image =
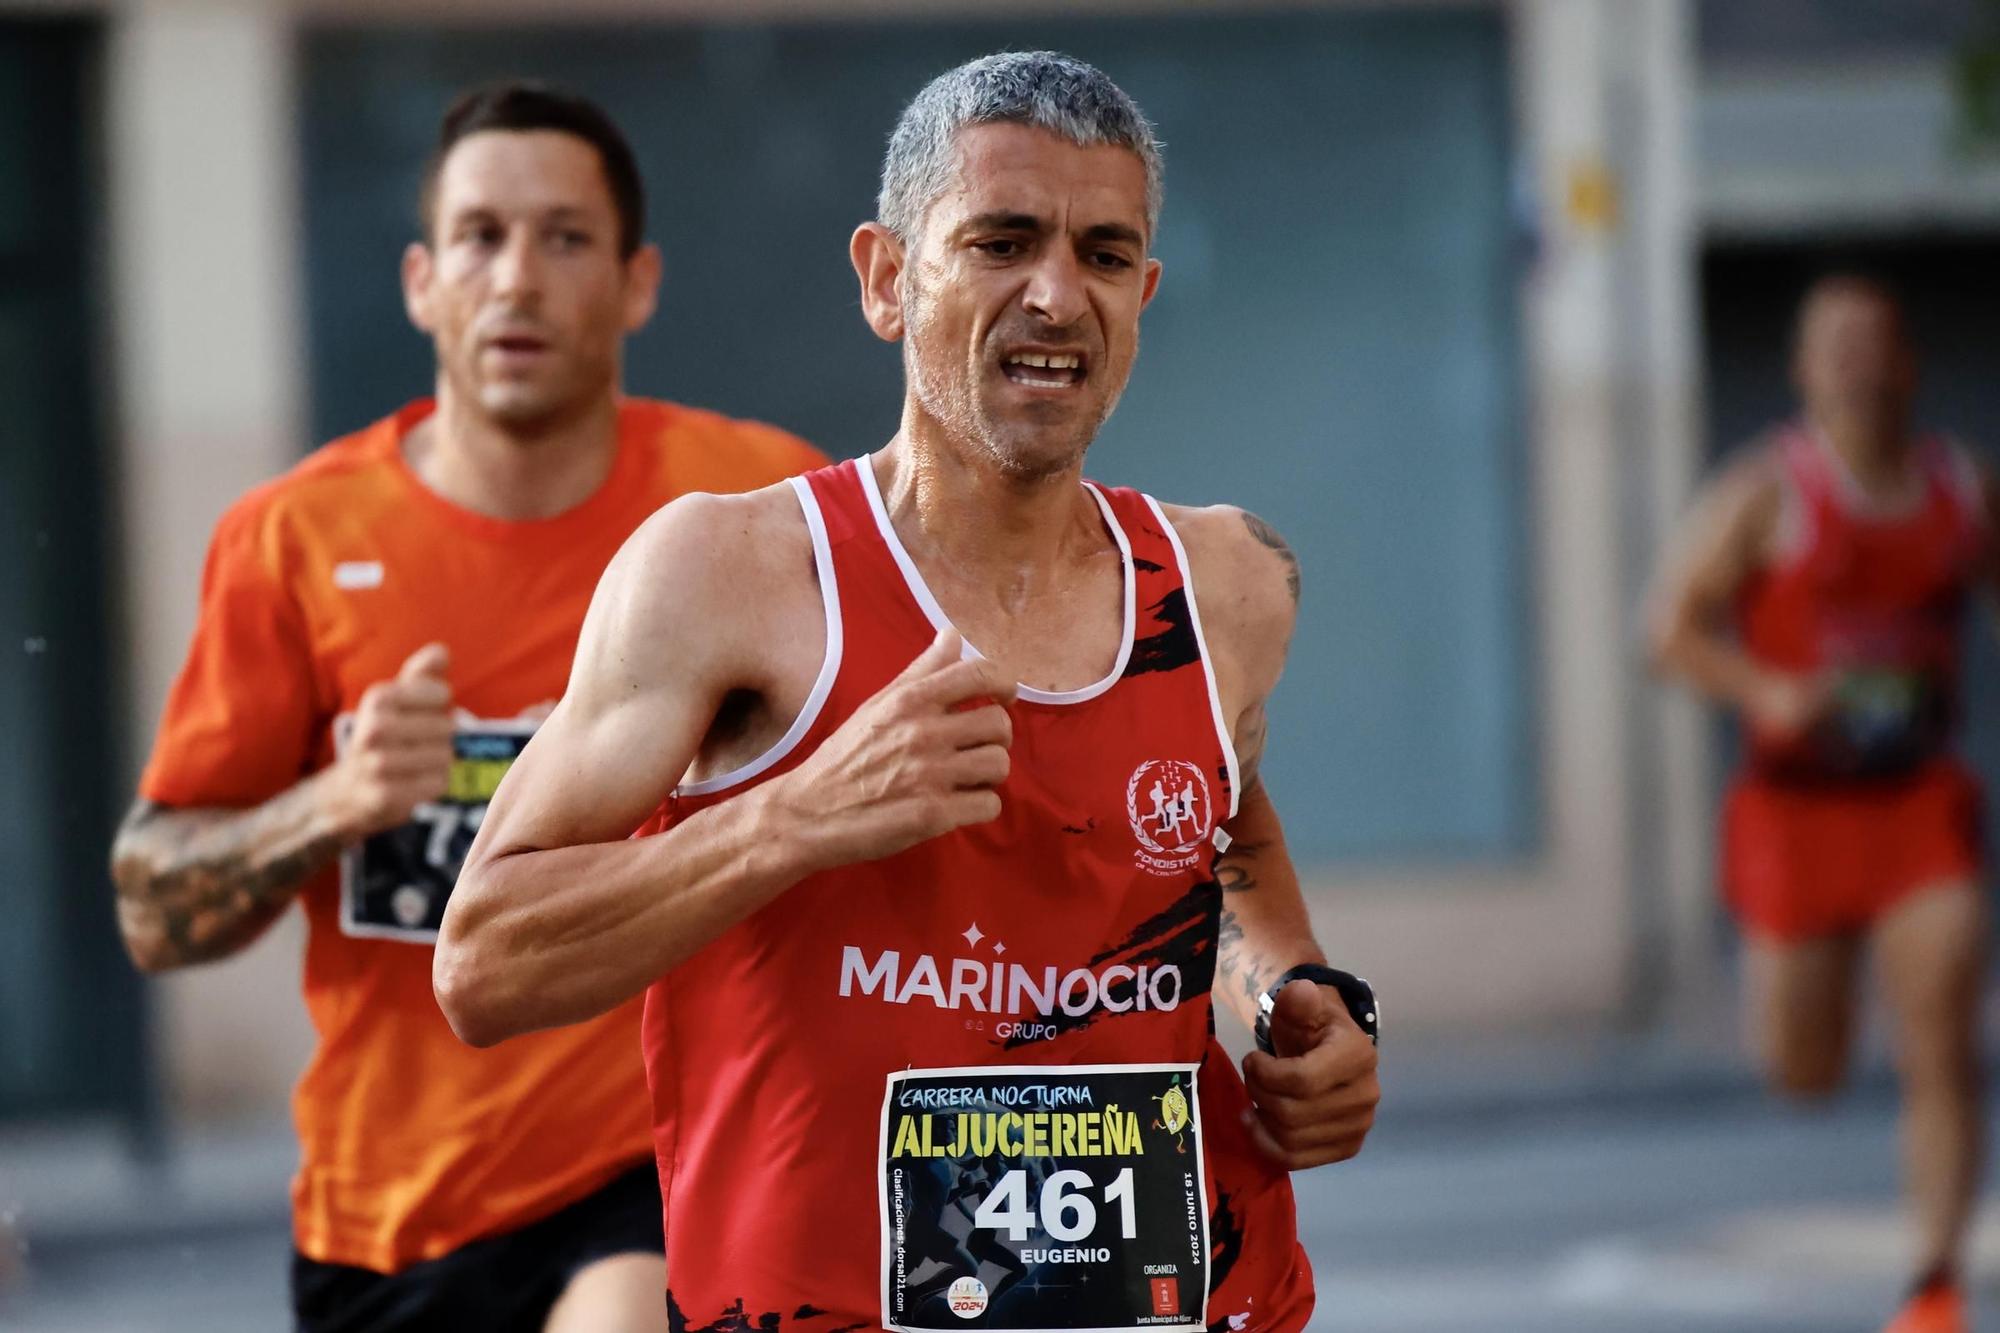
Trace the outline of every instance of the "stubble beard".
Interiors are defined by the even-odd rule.
[[[480,378],[475,364],[469,376],[469,399],[490,424],[521,443],[530,444],[554,433],[584,414],[597,395],[583,385],[591,377],[574,373],[574,368],[552,367],[554,374],[548,379],[523,383]]]
[[[906,374],[918,404],[951,440],[993,465],[1004,476],[1021,483],[1040,482],[1076,469],[1116,403],[1117,393],[1095,415],[1057,427],[1038,427],[1031,422],[996,420],[981,400],[979,388],[986,369],[983,360],[961,368],[960,373],[934,367],[918,350],[923,339],[921,319],[912,319],[904,342]]]

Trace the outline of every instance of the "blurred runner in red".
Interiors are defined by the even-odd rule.
[[[1798,324],[1794,374],[1804,412],[1735,459],[1700,499],[1665,567],[1654,611],[1654,650],[1662,668],[1743,717],[1748,755],[1726,798],[1720,843],[1723,887],[1744,929],[1753,1045],[1779,1091],[1804,1098],[1829,1094],[1840,1084],[1850,1046],[1859,960],[1871,951],[1892,1013],[1903,1092],[1907,1184],[1919,1227],[1918,1278],[1895,1333],[1947,1333],[1964,1327],[1957,1266],[1980,1173],[1983,1119],[1977,1012],[1988,938],[1988,904],[1981,886],[1980,785],[1954,753],[1962,630],[1973,591],[1996,584],[1994,520],[2000,501],[1993,479],[1954,443],[1910,428],[1917,369],[1902,311],[1889,291],[1857,276],[1821,280],[1805,298]]]

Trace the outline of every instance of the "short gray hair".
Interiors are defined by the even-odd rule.
[[[1043,129],[1079,146],[1121,146],[1138,156],[1145,170],[1148,235],[1156,231],[1163,193],[1161,145],[1154,130],[1134,101],[1104,73],[1087,63],[1053,51],[998,53],[967,62],[933,79],[905,108],[889,140],[877,207],[879,220],[907,244],[919,229],[925,213],[950,184],[957,134],[971,125],[1015,122]]]

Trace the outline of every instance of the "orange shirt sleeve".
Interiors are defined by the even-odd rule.
[[[268,502],[255,492],[224,514],[213,536],[204,569],[197,626],[186,660],[172,688],[139,789],[142,798],[169,805],[247,807],[271,798],[302,779],[311,760],[317,717],[312,660],[304,616],[285,580]]]

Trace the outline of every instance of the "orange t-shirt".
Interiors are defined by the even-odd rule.
[[[681,493],[752,490],[825,462],[810,446],[778,429],[662,402],[622,401],[616,457],[605,485],[579,506],[551,519],[508,523],[463,510],[427,489],[402,459],[402,437],[434,409],[426,400],[319,450],[286,475],[250,492],[220,519],[203,576],[199,623],[139,788],[146,799],[173,806],[248,806],[265,801],[333,761],[343,718],[370,684],[393,677],[408,654],[433,639],[448,645],[454,702],[464,713],[450,799],[421,809],[414,824],[371,840],[302,890],[309,928],[303,992],[319,1041],[293,1099],[303,1156],[293,1188],[295,1244],[309,1259],[391,1272],[547,1215],[651,1156],[637,1000],[600,1019],[478,1050],[458,1042],[435,1003],[430,982],[436,921],[485,799],[531,725],[512,720],[561,696],[589,599],[609,559],[646,516]]]

